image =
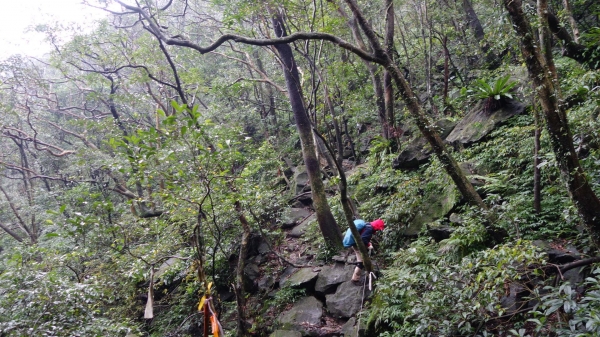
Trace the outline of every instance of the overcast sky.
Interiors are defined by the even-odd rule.
[[[44,35],[36,32],[26,32],[33,26],[40,24],[51,24],[58,21],[64,23],[70,27],[80,27],[84,30],[92,29],[94,20],[101,18],[105,15],[103,11],[83,5],[80,0],[0,0],[0,60],[14,54],[20,54],[36,56],[40,56],[49,51],[52,47],[44,41]]]

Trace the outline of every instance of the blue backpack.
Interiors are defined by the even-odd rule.
[[[343,240],[343,244],[345,248],[348,248],[352,246],[356,243],[353,236],[351,231],[349,227],[346,232]],[[365,228],[367,224],[364,220],[360,219],[357,219],[353,221],[358,231],[360,232]]]

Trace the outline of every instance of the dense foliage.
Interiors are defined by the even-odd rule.
[[[14,56],[0,62],[0,336],[201,336],[203,299],[214,296],[215,309],[221,316],[228,335],[267,334],[274,316],[306,293],[292,287],[253,297],[243,279],[245,249],[253,237],[263,237],[273,250],[286,243],[280,224],[284,211],[312,192],[296,182],[305,163],[279,54],[272,44],[256,43],[275,37],[272,17],[282,17],[289,35],[297,32],[327,33],[326,38],[301,38],[291,43],[300,78],[299,84],[311,127],[325,139],[333,153],[314,135],[329,203],[341,231],[348,226],[340,199],[341,181],[334,162],[347,169],[349,196],[363,219],[383,218],[388,228],[375,244],[381,276],[362,322],[372,336],[594,336],[600,333],[600,270],[585,264],[580,270],[587,278],[578,284],[561,282],[544,247],[575,246],[584,258],[598,255],[592,234],[565,184],[569,177],[560,166],[553,137],[540,113],[543,101],[529,76],[509,16],[500,2],[398,0],[386,7],[385,2],[235,1],[142,1],[121,6],[119,1],[88,1],[109,15],[88,34],[43,27],[56,51],[41,59]],[[554,40],[555,83],[572,135],[573,150],[594,194],[600,193],[600,21],[600,4],[590,0],[550,1],[559,28],[548,21]],[[514,98],[527,106],[524,113],[509,119],[473,144],[450,144],[443,150],[469,172],[465,173],[486,207],[469,202],[449,174],[447,160],[434,156],[411,169],[395,170],[392,162],[422,136],[411,103],[402,100],[401,89],[381,86],[394,66],[402,70],[428,120],[458,122],[472,110],[482,109],[488,115]],[[396,26],[391,33],[393,65],[384,68],[344,45],[351,44],[366,53],[375,48],[367,31],[351,15],[363,14],[384,43],[386,14],[391,7]],[[327,263],[335,253],[314,227],[301,243],[303,253]],[[517,286],[527,288],[527,310],[512,310],[503,301]],[[224,34],[235,34],[256,40],[233,39],[210,51],[188,48],[182,40],[205,48]],[[545,26],[533,4],[524,4],[525,13],[536,29]],[[276,276],[284,269],[283,257],[277,255],[265,271]],[[429,229],[447,226],[450,237],[434,241]],[[540,178],[540,211],[534,205],[537,172]],[[60,45],[55,38],[69,32],[74,38]],[[351,12],[353,2],[363,13]],[[431,142],[422,146],[431,153]]]

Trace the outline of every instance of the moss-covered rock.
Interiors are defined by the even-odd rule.
[[[487,135],[493,130],[511,117],[521,114],[525,111],[525,105],[512,99],[504,98],[502,103],[493,108],[488,107],[484,100],[478,104],[456,125],[450,134],[446,137],[446,141],[453,143],[459,143],[464,145],[468,145],[478,141]]]
[[[415,216],[403,230],[401,234],[405,236],[417,236],[425,224],[431,223],[447,215],[458,202],[458,191],[448,176],[445,180],[445,186],[439,191],[431,191],[424,196],[425,200],[421,203]]]

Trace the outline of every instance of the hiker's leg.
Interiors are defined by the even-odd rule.
[[[357,262],[357,266],[356,266],[351,280],[354,281],[359,281],[361,276],[361,270],[364,268],[363,261],[362,257],[359,250],[355,247],[352,247],[356,255]]]

